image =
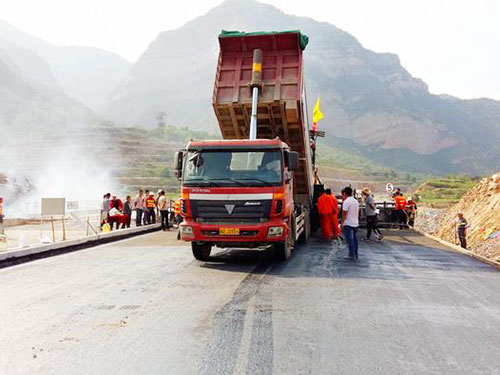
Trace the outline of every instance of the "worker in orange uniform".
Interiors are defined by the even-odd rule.
[[[331,200],[327,194],[323,192],[318,199],[317,203],[318,211],[320,216],[320,220],[322,235],[324,239],[329,240],[332,238],[332,205]]]
[[[405,198],[401,192],[396,192],[395,197],[394,195],[395,205],[395,209],[398,221],[400,228],[400,230],[405,229],[403,228],[407,226],[407,218],[406,207],[407,203]]]
[[[155,210],[156,206],[156,201],[154,195],[154,193],[150,192],[148,196],[146,197],[145,202],[146,210],[148,213],[147,218],[148,216],[148,220],[147,224],[156,224],[156,214]]]
[[[328,188],[324,191],[330,201],[331,207],[331,224],[333,239],[337,239],[340,235],[340,231],[338,223],[338,216],[339,212],[338,205],[338,201],[335,195],[333,195],[331,190],[332,189]]]

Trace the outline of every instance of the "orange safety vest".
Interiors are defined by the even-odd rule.
[[[152,197],[148,197],[145,202],[146,204],[146,208],[155,208],[156,206],[155,199]]]
[[[395,198],[394,196],[395,202],[395,209],[398,210],[405,210],[406,208],[406,200],[404,196],[396,196]]]
[[[181,205],[180,199],[175,200],[174,211],[176,215],[180,215],[180,211]]]

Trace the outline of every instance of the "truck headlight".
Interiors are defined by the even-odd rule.
[[[270,237],[278,237],[283,235],[283,227],[279,226],[275,226],[277,227],[269,227],[268,230],[267,236]]]
[[[182,236],[193,236],[193,227],[189,226],[180,226],[180,231]]]

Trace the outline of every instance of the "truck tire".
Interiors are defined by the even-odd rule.
[[[277,261],[286,261],[291,257],[295,242],[295,218],[293,215],[290,220],[291,225],[291,229],[289,232],[285,242],[279,243],[274,244],[275,253],[275,257]]]
[[[200,261],[205,261],[209,260],[209,258],[211,251],[212,245],[208,243],[201,244],[195,243],[197,242],[193,242],[191,243],[192,247],[192,250],[194,258]]]
[[[300,244],[304,244],[309,240],[311,227],[310,219],[310,215],[308,209],[304,207],[304,229],[302,233],[300,235],[297,241]]]

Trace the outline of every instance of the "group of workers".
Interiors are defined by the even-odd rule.
[[[399,229],[403,229],[409,226],[412,227],[414,226],[415,219],[417,207],[416,203],[411,197],[407,200],[399,188],[397,188],[393,195],[393,198],[395,202],[395,211],[396,218],[395,218],[399,225]]]
[[[344,193],[346,189],[352,192],[352,187],[343,188],[341,193],[342,199],[342,203],[340,206],[338,200],[330,188],[325,189],[318,198],[317,203],[317,207],[320,217],[320,221],[322,237],[327,240],[338,240],[341,235],[339,224],[339,216],[340,208],[341,206],[343,211],[344,200]],[[380,240],[384,237],[377,226],[377,220],[378,210],[375,206],[372,194],[369,188],[364,188],[362,192],[365,205],[365,214],[367,221],[367,234],[365,238],[369,240],[373,231],[379,240]],[[347,198],[353,195],[352,193],[346,197]]]
[[[156,195],[148,190],[139,189],[138,193],[132,203],[131,196],[127,196],[124,202],[116,196],[108,193],[103,196],[103,202],[101,212],[101,228],[104,230],[112,230],[116,223],[116,229],[123,228],[130,228],[132,213],[134,210],[136,214],[136,227],[151,224],[156,224],[158,216],[160,218],[161,226],[163,230],[169,229],[169,203],[167,198],[163,189],[159,189]]]
[[[399,188],[397,188],[393,196],[395,203],[395,213],[400,229],[403,229],[408,226],[413,227],[414,225],[417,207],[416,203],[410,196],[407,201]],[[455,221],[456,225],[456,233],[459,243],[462,248],[467,249],[466,230],[469,226],[467,221],[464,217],[463,213],[459,212]]]
[[[324,190],[320,195],[317,201],[317,209],[320,216],[320,222],[322,237],[327,241],[336,240],[340,245],[341,233],[341,228],[349,249],[349,254],[348,259],[357,259],[357,231],[359,224],[360,209],[359,208],[359,201],[353,195],[353,188],[347,187],[341,191],[342,200],[340,205],[337,198],[332,192],[330,188]],[[414,225],[415,217],[417,206],[415,201],[410,198],[407,201],[399,187],[392,196],[395,203],[393,222],[397,222],[401,230]],[[367,228],[366,236],[362,238],[369,241],[373,232],[377,240],[381,241],[384,237],[378,226],[378,220],[379,210],[375,205],[373,196],[371,191],[367,186],[361,190],[361,196],[364,206]],[[341,218],[341,223],[339,226],[339,215]]]
[[[139,189],[134,201],[134,209],[136,212],[136,226],[138,227],[142,225],[156,224],[158,215],[160,220],[162,230],[166,230],[169,229],[169,203],[167,198],[163,189],[159,189],[156,195],[148,190]]]

